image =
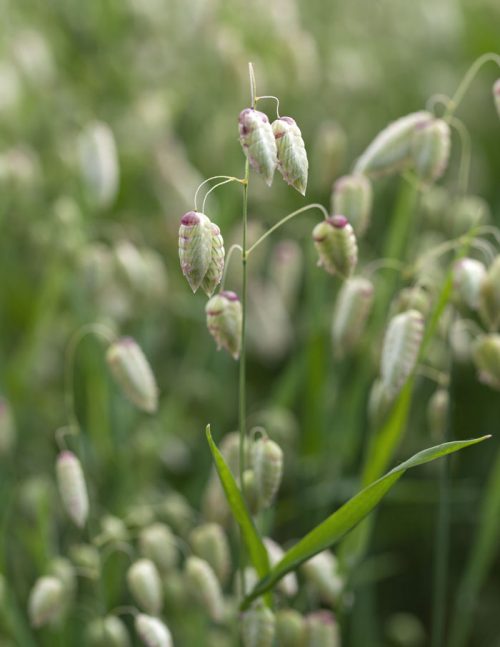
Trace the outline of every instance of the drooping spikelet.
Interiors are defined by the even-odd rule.
[[[210,231],[211,229],[211,256],[207,271],[203,279],[201,286],[203,290],[208,297],[211,297],[215,289],[222,279],[224,269],[225,255],[224,242],[218,226],[211,222]]]
[[[279,646],[294,647],[303,647],[304,636],[305,632],[305,620],[299,612],[293,609],[281,609],[276,612],[276,637]]]
[[[500,335],[496,334],[484,335],[475,341],[473,348],[473,360],[478,373],[479,380],[494,389],[500,392]]]
[[[331,199],[332,210],[334,214],[341,214],[345,216],[353,228],[357,237],[361,236],[366,230],[368,226],[370,218],[373,199],[373,192],[370,180],[365,176],[360,174],[342,176],[334,184]]]
[[[403,171],[411,166],[411,150],[413,137],[416,127],[420,124],[433,118],[432,114],[426,111],[419,111],[405,116],[393,122],[380,132],[356,162],[354,173],[362,173],[369,176],[376,176]]]
[[[148,613],[156,615],[160,612],[163,602],[163,595],[161,579],[155,564],[150,559],[142,558],[132,564],[128,570],[127,575],[127,582],[130,590],[134,598],[140,607]]]
[[[216,257],[220,251],[220,241],[217,237],[214,242],[215,231],[210,220],[204,213],[189,211],[183,215],[180,226],[178,243],[181,268],[194,294],[203,282],[209,270],[215,246],[216,248]],[[211,275],[217,276],[216,262],[211,270]]]
[[[337,560],[331,551],[326,550],[319,553],[304,563],[301,568],[310,586],[314,589],[320,600],[329,605],[335,605],[338,600],[344,586],[344,582],[341,576]]]
[[[242,638],[244,647],[272,647],[274,641],[275,631],[275,617],[272,611],[262,604],[259,604],[244,613],[242,617]]]
[[[176,539],[169,526],[160,522],[156,522],[142,529],[139,535],[139,547],[141,555],[153,561],[161,573],[167,573],[175,567],[178,561],[178,551],[176,543]]]
[[[185,570],[187,581],[192,594],[206,611],[211,619],[215,622],[221,622],[224,612],[224,603],[221,588],[216,575],[212,568],[207,561],[195,556],[190,556],[186,561]]]
[[[267,437],[261,437],[255,442],[252,459],[253,467],[259,500],[259,506],[266,509],[272,502],[280,486],[283,474],[283,453],[278,444]]]
[[[213,569],[222,585],[226,583],[230,574],[231,561],[229,544],[226,534],[221,525],[212,522],[197,526],[191,533],[190,538],[190,542],[196,555],[208,562]]]
[[[141,613],[136,615],[135,620],[135,628],[139,637],[146,646],[147,647],[173,647],[173,641],[172,636],[168,628],[160,619]]]
[[[362,277],[354,277],[345,281],[338,295],[333,315],[332,326],[332,338],[334,349],[340,355],[350,352],[356,345],[362,335],[373,304],[374,292],[373,284],[367,279]]]
[[[56,464],[56,473],[59,492],[65,509],[68,515],[77,526],[82,528],[87,520],[89,505],[87,490],[81,465],[79,460],[72,452],[65,450],[59,454]]]
[[[106,208],[112,204],[118,191],[119,183],[119,164],[115,140],[112,131],[106,123],[96,121],[88,124],[78,138],[78,155],[81,175],[91,201],[99,207]]]
[[[210,333],[214,338],[217,344],[218,349],[224,348],[232,355],[234,359],[238,359],[240,353],[241,343],[242,309],[238,296],[233,292],[227,291],[223,291],[210,299],[206,305],[207,326]]]
[[[415,366],[423,335],[424,321],[422,314],[414,309],[397,315],[390,321],[385,334],[382,350],[381,365],[381,376],[382,382],[387,391],[393,395],[400,391]]]
[[[313,231],[313,238],[315,246],[319,256],[318,265],[323,267],[329,274],[337,274],[343,278],[348,278],[352,273],[356,267],[358,255],[357,243],[353,229],[346,218],[341,215],[336,215],[328,218],[317,224]]]
[[[483,263],[475,259],[467,258],[463,258],[455,263],[453,267],[453,284],[455,293],[460,303],[473,310],[477,310],[479,308],[481,284],[486,274],[486,269]]]
[[[86,644],[90,647],[130,647],[131,643],[128,635],[126,626],[122,620],[116,616],[109,615],[102,618],[97,618],[89,624],[86,634]]]
[[[31,624],[37,628],[45,625],[58,618],[64,607],[64,587],[61,581],[57,578],[53,576],[45,576],[38,579],[30,593],[28,604],[28,611]]]
[[[292,597],[296,595],[298,591],[298,584],[296,574],[293,571],[282,578],[278,583],[277,587],[282,593],[288,597]],[[283,557],[285,553],[281,546],[269,537],[265,537],[263,541],[267,551],[271,567],[277,564]]]
[[[442,119],[436,119],[432,118],[416,125],[411,147],[411,153],[413,168],[418,177],[425,182],[432,183],[441,177],[446,169],[448,163],[450,151],[450,128],[447,122]]]
[[[308,161],[305,147],[301,132],[293,118],[289,117],[281,117],[273,122],[272,129],[276,140],[278,163],[278,169],[286,182],[293,187],[303,195],[305,195],[307,185],[308,173]]]
[[[106,360],[113,376],[124,392],[128,399],[140,409],[150,413],[156,412],[158,404],[158,390],[152,370],[142,350],[134,339],[130,337],[123,337],[112,343],[106,352]]]
[[[247,157],[251,167],[263,177],[269,187],[272,183],[274,173],[278,162],[277,155],[277,149],[275,137],[267,115],[259,111],[249,108],[242,110],[239,116],[239,130],[240,142],[244,152]]]

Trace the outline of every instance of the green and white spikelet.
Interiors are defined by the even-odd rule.
[[[267,437],[261,437],[255,442],[252,455],[252,461],[260,508],[266,508],[270,506],[274,499],[281,483],[283,474],[283,453],[278,444]]]
[[[340,636],[338,626],[334,616],[331,612],[324,610],[313,612],[306,617],[306,632],[305,647],[340,647]]]
[[[207,326],[210,333],[216,341],[218,349],[224,348],[232,355],[234,359],[238,359],[240,353],[241,345],[242,309],[238,296],[234,292],[228,291],[223,291],[211,298],[207,303],[205,308],[207,319]]]
[[[305,625],[305,619],[299,612],[293,609],[281,609],[276,612],[276,637],[278,644],[288,647],[303,647],[304,643]]]
[[[153,561],[146,558],[141,558],[132,564],[128,570],[127,575],[127,580],[128,586],[134,598],[139,606],[145,611],[153,615],[157,615],[161,610],[163,602],[163,592],[161,580],[159,573]]]
[[[88,516],[89,508],[89,504],[88,495],[83,472],[80,462],[76,456],[68,450],[64,450],[59,454],[56,464],[56,473],[59,492],[66,512],[75,524],[80,528],[84,526]]]
[[[368,279],[361,277],[354,277],[346,280],[338,294],[334,310],[331,330],[334,350],[340,355],[348,353],[356,346],[362,335],[373,304],[374,294],[373,284]]]
[[[219,227],[212,222],[210,227],[211,233],[211,256],[207,271],[202,281],[201,287],[207,296],[211,297],[217,286],[220,282],[223,275],[225,259],[225,255],[224,242]]]
[[[97,618],[91,622],[87,629],[86,636],[88,647],[130,647],[131,643],[128,635],[126,626],[122,620],[116,616],[111,615],[101,618]]]
[[[354,169],[354,173],[361,173],[374,177],[387,174],[396,173],[406,170],[411,166],[411,155],[413,136],[418,125],[426,122],[433,118],[432,113],[425,111],[419,111],[405,116],[393,122],[378,134],[358,160]]]
[[[341,214],[345,216],[355,231],[356,236],[361,236],[366,230],[369,224],[373,200],[373,192],[370,180],[365,176],[361,174],[341,176],[334,184],[332,192],[331,201],[332,210],[334,214]]]
[[[183,215],[180,226],[178,244],[181,269],[194,294],[202,284],[208,272],[212,259],[214,247],[220,252],[220,240],[213,241],[215,231],[210,220],[204,213],[189,211]],[[215,266],[210,273],[216,276]],[[209,287],[210,280],[206,285]]]
[[[242,621],[242,638],[244,647],[272,647],[274,642],[275,630],[275,616],[271,610],[260,603],[243,614]]]
[[[211,619],[215,622],[221,622],[224,615],[224,603],[223,596],[220,584],[214,571],[207,561],[195,556],[191,556],[186,560],[185,569],[186,578],[191,593],[208,614]]]
[[[383,385],[389,394],[394,395],[399,392],[415,367],[423,335],[424,325],[424,318],[419,311],[412,309],[391,318],[384,337],[381,360],[381,377]]]
[[[35,583],[30,593],[28,603],[28,613],[32,627],[38,628],[50,623],[59,618],[60,615],[64,608],[64,599],[65,593],[63,584],[59,579],[53,576],[45,576],[39,578]]]
[[[306,191],[308,176],[308,159],[304,143],[301,132],[293,118],[289,117],[281,117],[273,122],[272,129],[276,140],[278,163],[278,169],[285,181],[303,195],[305,195]]]
[[[239,138],[244,152],[252,168],[263,177],[267,185],[271,186],[275,170],[278,164],[276,140],[270,123],[267,115],[259,111],[249,108],[242,110],[239,116]]]
[[[463,304],[468,308],[475,310],[479,308],[481,284],[486,274],[486,268],[483,263],[475,259],[467,258],[463,258],[455,263],[453,267],[453,283],[454,291],[459,302]]]
[[[432,183],[441,177],[447,168],[450,152],[451,141],[450,128],[447,122],[441,119],[436,119],[432,118],[416,125],[411,148],[412,166],[416,174],[423,182]]]
[[[298,592],[298,585],[296,573],[292,572],[289,573],[280,580],[277,587],[286,597],[294,597]],[[267,536],[263,541],[267,551],[271,567],[275,566],[283,557],[285,553],[281,546]]]
[[[348,278],[352,273],[357,265],[358,253],[356,238],[352,227],[344,215],[336,215],[327,218],[316,225],[313,231],[313,240],[319,256],[318,265],[322,267],[329,273],[333,275],[337,274],[342,278]]]
[[[190,543],[195,554],[209,563],[213,569],[222,585],[226,583],[229,577],[231,569],[231,559],[229,543],[225,532],[221,525],[216,523],[210,522],[196,527],[190,534]]]
[[[135,628],[138,635],[146,647],[174,647],[172,636],[166,625],[159,619],[145,614],[140,613],[135,616]]]
[[[482,336],[476,340],[473,346],[473,360],[478,373],[479,380],[483,383],[500,392],[500,335],[496,334],[491,334]]]
[[[122,337],[111,344],[106,353],[106,360],[112,374],[128,399],[140,409],[149,413],[154,413],[158,406],[158,390],[152,369],[141,348],[132,337]]]

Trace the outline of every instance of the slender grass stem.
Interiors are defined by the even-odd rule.
[[[491,61],[496,63],[500,68],[500,55],[490,52],[479,57],[470,67],[464,76],[454,95],[452,97],[449,102],[444,118],[448,119],[452,116],[459,106],[465,95],[470,85],[483,65]]]

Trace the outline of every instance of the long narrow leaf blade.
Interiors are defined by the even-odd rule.
[[[424,450],[416,454],[361,491],[309,533],[286,553],[279,563],[271,570],[269,574],[259,582],[249,596],[245,598],[242,608],[247,608],[250,602],[270,589],[284,576],[315,555],[331,546],[350,530],[370,512],[404,473],[409,469],[434,460],[485,440],[489,435],[480,438],[464,441],[458,441],[446,443]]]
[[[243,538],[253,565],[261,578],[265,577],[269,572],[270,568],[268,554],[266,549],[255,527],[247,506],[235,480],[220,451],[213,440],[210,429],[210,425],[206,426],[206,434],[210,449],[212,453],[216,469],[233,515],[241,530]]]

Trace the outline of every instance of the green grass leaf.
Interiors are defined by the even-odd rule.
[[[315,555],[331,546],[350,530],[374,508],[391,488],[408,469],[424,464],[446,455],[483,441],[490,436],[486,436],[470,440],[445,443],[422,451],[416,454],[361,491],[310,532],[286,553],[279,563],[275,565],[268,575],[262,579],[245,599],[242,605],[243,610],[255,599],[272,588],[281,578]]]
[[[255,526],[247,506],[240,490],[222,454],[214,442],[211,434],[210,425],[206,426],[206,435],[208,442],[220,480],[233,515],[241,530],[244,541],[251,561],[258,574],[262,578],[266,577],[270,570],[270,565],[267,551]]]

